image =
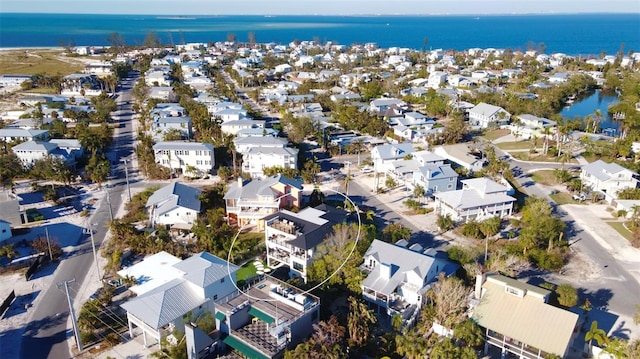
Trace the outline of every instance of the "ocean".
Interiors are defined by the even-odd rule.
[[[640,51],[640,14],[523,15],[463,16],[181,16],[125,15],[47,14],[0,13],[0,47],[53,47],[72,42],[76,45],[108,45],[107,38],[110,33],[117,32],[123,36],[128,45],[141,44],[148,33],[155,32],[164,44],[178,44],[190,42],[213,42],[226,40],[229,33],[233,33],[238,41],[248,41],[249,33],[253,33],[257,42],[271,42],[286,44],[294,40],[316,40],[345,44],[373,42],[384,48],[395,46],[422,49],[427,38],[426,49],[439,48],[461,50],[471,48],[506,48],[525,50],[543,43],[547,53],[560,52],[572,55],[597,55],[601,53],[615,54],[624,43],[625,54],[630,50]]]

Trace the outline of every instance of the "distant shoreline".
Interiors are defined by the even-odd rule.
[[[225,17],[229,16],[238,17],[254,16],[259,17],[297,17],[301,16],[318,17],[465,17],[472,16],[470,17],[517,16],[569,16],[574,15],[578,16],[591,15],[640,15],[640,11],[618,12],[600,12],[532,12],[510,13],[461,13],[457,14],[451,13],[431,13],[415,14],[411,13],[401,14],[387,14],[375,13],[369,14],[365,13],[361,14],[272,14],[268,13],[256,14],[222,13],[218,14],[190,14],[160,13],[155,14],[129,13],[85,13],[79,12],[75,13],[63,12],[50,12],[46,13],[36,12],[4,12],[5,16],[14,14],[21,15],[77,15],[100,16],[145,16],[162,17],[174,19],[185,19],[215,17]]]

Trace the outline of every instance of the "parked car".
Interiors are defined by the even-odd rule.
[[[362,173],[372,173],[373,171],[374,170],[369,167],[364,167],[359,171]]]
[[[572,199],[577,201],[581,202],[586,200],[586,195],[584,193],[581,193],[577,194],[573,194]]]

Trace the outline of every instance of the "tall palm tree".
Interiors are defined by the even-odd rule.
[[[368,309],[366,304],[359,302],[354,296],[349,297],[350,309],[347,320],[349,335],[349,343],[357,347],[361,347],[365,345],[368,339],[371,327],[376,321],[376,319],[372,311]]]

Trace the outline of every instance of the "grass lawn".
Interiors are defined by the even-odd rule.
[[[584,152],[583,151],[582,155],[589,163],[594,162],[600,159],[606,162],[613,162],[614,159],[612,157],[608,156],[601,156],[590,153]]]
[[[488,140],[492,141],[498,138],[508,135],[510,131],[506,129],[489,129],[491,130],[486,130],[482,136],[483,137]]]
[[[553,156],[548,156],[550,155],[545,156],[539,153],[533,154],[529,154],[529,152],[510,152],[509,154],[513,157],[519,160],[524,161],[552,162],[559,163],[557,157]],[[570,161],[566,162],[566,164],[576,164],[579,162],[573,157]]]
[[[559,205],[568,204],[577,204],[580,203],[572,199],[572,195],[566,192],[558,192],[549,196]]]
[[[624,222],[613,221],[609,221],[605,223],[607,223],[626,239],[629,240],[631,239],[631,232],[624,226]]]
[[[552,170],[540,170],[531,173],[531,179],[537,183],[539,183],[545,185],[553,185],[557,183],[557,180],[554,175],[554,171]]]
[[[518,141],[514,142],[502,142],[497,144],[498,147],[503,150],[524,150],[531,149],[534,147],[532,142],[528,141]]]
[[[250,261],[243,266],[238,270],[236,274],[237,278],[237,281],[245,280],[252,277],[256,275],[256,269],[254,265],[253,266],[253,261]]]
[[[73,73],[81,72],[84,68],[84,64],[77,58],[60,56],[64,50],[40,49],[29,49],[27,54],[23,51],[18,50],[0,51],[0,73],[14,73],[34,75],[32,74],[67,75]]]

